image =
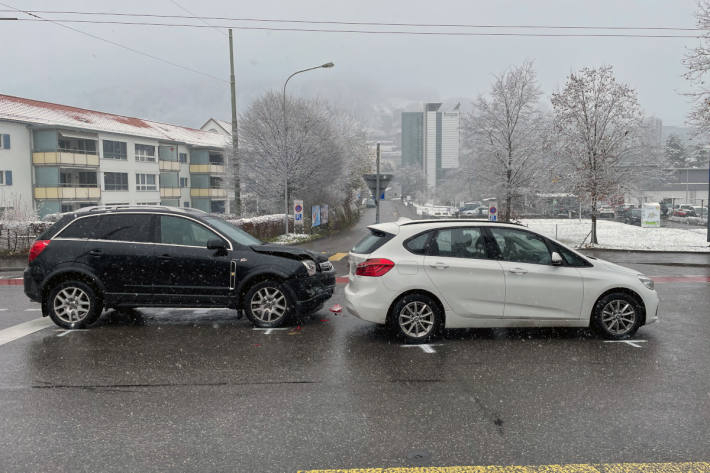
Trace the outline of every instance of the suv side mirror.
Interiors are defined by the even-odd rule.
[[[207,241],[207,249],[214,250],[225,250],[227,249],[227,245],[225,241],[221,239],[215,238],[217,239],[211,239]]]
[[[563,260],[559,253],[557,252],[552,252],[551,257],[551,264],[554,266],[560,266],[563,264]]]

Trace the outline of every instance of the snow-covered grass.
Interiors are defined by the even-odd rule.
[[[602,220],[597,220],[598,245],[590,245],[588,236],[583,248],[598,248],[658,251],[677,251],[710,252],[710,248],[706,240],[707,230],[703,228],[643,228],[614,221]],[[520,222],[536,231],[575,248],[580,246],[591,229],[591,219],[578,220],[552,219],[524,219]]]
[[[319,234],[309,234],[292,233],[288,234],[282,234],[275,238],[272,242],[276,244],[286,245],[290,245],[302,243],[313,240],[319,238]]]

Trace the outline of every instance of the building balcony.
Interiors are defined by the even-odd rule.
[[[225,174],[225,166],[216,164],[191,164],[189,168],[190,173],[211,174]]]
[[[160,194],[161,198],[173,198],[180,197],[181,195],[181,189],[178,187],[161,187],[160,190]]]
[[[99,199],[101,195],[101,189],[98,187],[34,187],[34,195],[35,199],[53,199],[74,200]]]
[[[175,161],[159,160],[159,167],[160,171],[179,171],[180,169],[180,163],[177,161]]]
[[[226,189],[216,188],[191,188],[190,193],[191,197],[197,197],[224,198],[227,194]]]
[[[88,154],[80,152],[57,150],[59,151],[43,152],[33,152],[32,155],[33,165],[50,165],[54,166],[59,165],[68,166],[99,167],[99,157],[95,154]]]

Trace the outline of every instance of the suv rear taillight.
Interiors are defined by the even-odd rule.
[[[384,275],[394,267],[394,263],[390,260],[382,258],[372,258],[358,264],[356,268],[356,275],[361,276],[379,277]]]
[[[32,262],[49,244],[51,240],[36,240],[32,246],[29,252],[28,262]]]

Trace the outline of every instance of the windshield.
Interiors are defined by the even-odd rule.
[[[214,217],[206,217],[205,220],[218,230],[239,244],[246,246],[259,245],[263,244],[263,242],[235,226],[221,219]]]

